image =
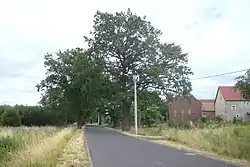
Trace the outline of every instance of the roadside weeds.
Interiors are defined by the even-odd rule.
[[[52,136],[50,136],[37,143],[32,144],[26,148],[18,152],[13,155],[11,161],[4,165],[7,166],[13,167],[11,166],[20,167],[31,167],[50,166],[54,166],[57,162],[57,157],[61,152],[64,146],[71,137],[73,133],[74,129],[70,128],[66,128]]]
[[[195,153],[199,155],[206,156],[206,157],[222,161],[228,163],[233,164],[239,166],[250,167],[250,162],[246,161],[247,160],[234,159],[230,157],[218,155],[219,154],[209,152],[207,151],[201,150],[176,142],[168,140],[161,140],[162,136],[154,136],[140,135],[136,135],[130,132],[124,132],[120,130],[111,128],[108,128],[114,130],[123,134],[134,137],[144,140],[146,140],[154,143],[163,145],[167,146],[181,150],[188,151],[186,152],[191,152]]]
[[[64,147],[62,155],[58,158],[58,160],[57,167],[91,167],[91,163],[89,157],[91,155],[89,155],[87,146],[84,140],[84,134],[82,130],[77,130],[75,135],[72,138],[67,144],[65,148]]]

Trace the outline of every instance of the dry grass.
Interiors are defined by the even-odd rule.
[[[41,141],[49,136],[53,136],[59,129],[54,127],[42,127],[44,128],[36,127],[29,127],[31,128],[23,127],[14,128],[6,127],[1,127],[0,132],[0,166],[1,166],[7,162],[10,161],[11,157],[16,153],[29,146]]]
[[[168,130],[166,134],[165,135],[168,140],[170,140],[180,142],[189,146],[193,148],[195,148],[211,152],[214,152],[220,155],[230,156],[231,157],[241,159],[245,159],[249,161],[250,161],[250,127],[238,126],[229,126],[227,127],[223,127],[215,129],[200,129],[182,130],[178,130],[172,129]]]
[[[22,149],[18,149],[18,150],[14,152],[10,152],[9,156],[8,161],[4,161],[0,164],[6,167],[37,167],[52,166],[50,167],[56,166],[57,161],[57,157],[61,154],[64,147],[67,142],[72,136],[74,133],[75,129],[73,128],[65,128],[59,131],[58,131],[52,135],[49,135],[45,133],[42,134],[44,135],[39,135],[41,138],[33,136],[33,139],[30,139],[31,143],[26,143]],[[32,132],[30,132],[31,136]]]
[[[165,128],[160,130],[156,128],[152,130],[143,130],[144,135],[149,135],[153,132],[160,132],[157,134],[165,137],[167,141],[171,141],[177,143],[205,152],[214,154],[233,159],[237,159],[243,162],[250,162],[250,125],[234,125],[229,125],[216,128],[210,128],[212,127],[201,129],[198,128],[186,130],[182,130],[175,128]]]
[[[87,167],[91,166],[89,159],[88,151],[87,146],[84,141],[83,130],[77,129],[76,131],[76,127],[73,126],[65,128],[45,127],[20,127],[16,128],[6,127],[2,127],[0,130],[0,167]]]
[[[83,133],[81,130],[77,130],[75,134],[72,138],[68,143],[66,147],[64,148],[62,156],[58,159],[58,162],[57,167],[88,167],[90,166],[89,157],[86,146],[84,142]]]

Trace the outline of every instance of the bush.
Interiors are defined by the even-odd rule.
[[[141,124],[145,125],[149,127],[150,127],[154,124],[158,124],[158,123],[162,122],[163,116],[162,117],[160,110],[158,109],[160,108],[155,105],[151,105],[153,106],[149,106],[146,110],[141,112]]]
[[[181,129],[191,129],[192,127],[192,123],[189,121],[182,121],[174,120],[170,120],[168,123],[169,127]]]
[[[35,126],[50,125],[54,124],[54,115],[49,110],[45,110],[44,108],[37,106],[24,106],[20,105],[22,106],[15,106],[16,109],[20,112],[21,120],[22,125],[29,126]]]
[[[6,108],[2,114],[1,113],[0,119],[1,125],[6,126],[20,126],[21,124],[21,118],[19,112],[19,111],[14,108]]]
[[[224,121],[222,117],[220,116],[214,116],[216,117],[212,117],[211,120],[216,122],[219,123]]]
[[[29,106],[17,105],[13,107],[11,106],[6,105],[2,105],[1,107],[0,105],[0,125],[7,126],[17,126],[21,125],[28,126],[34,126],[55,125],[64,125],[68,123],[68,124],[74,122],[74,119],[66,119],[65,112],[53,112],[49,109],[45,107],[37,106]]]

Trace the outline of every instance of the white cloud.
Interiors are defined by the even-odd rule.
[[[24,0],[20,1],[16,0],[12,0],[6,1],[0,0],[0,62],[7,62],[0,67],[0,103],[6,103],[13,104],[17,103],[28,104],[35,104],[38,100],[40,95],[36,91],[35,85],[44,77],[43,57],[46,52],[54,53],[60,49],[64,49],[85,46],[83,36],[88,34],[92,27],[92,22],[94,14],[97,10],[112,12],[120,11],[129,8],[134,12],[141,15],[146,15],[155,27],[161,29],[164,35],[161,41],[174,42],[181,45],[184,52],[189,53],[190,65],[195,74],[195,77],[199,77],[248,68],[250,60],[249,56],[250,52],[248,45],[250,42],[250,13],[248,9],[250,5],[250,1],[246,0],[223,0],[219,1],[215,0],[208,1],[204,0],[179,0],[173,1],[167,0],[158,0],[154,1],[146,0],[123,0],[119,1],[111,0],[95,0],[87,2],[80,0],[35,0]],[[218,85],[233,84],[235,75],[230,76],[220,77],[193,81],[193,92],[198,98],[203,97],[209,98],[214,96]]]

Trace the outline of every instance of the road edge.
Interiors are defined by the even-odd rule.
[[[90,163],[90,167],[95,167],[93,166],[92,155],[89,149],[87,142],[87,141],[88,140],[84,140],[84,145],[87,151],[88,157]],[[83,133],[85,134],[85,126],[81,129],[83,129]],[[84,136],[82,137],[85,139]]]
[[[85,147],[86,147],[89,160],[90,164],[90,167],[95,167],[93,165],[92,156],[89,149],[87,142],[85,142]]]
[[[167,140],[164,140],[164,143],[159,142],[159,140],[155,140],[151,138],[151,140],[144,136],[140,135],[136,135],[129,132],[125,132],[120,130],[108,127],[103,127],[117,132],[118,132],[125,135],[133,137],[138,139],[147,141],[153,143],[161,145],[166,146],[180,150],[196,153],[198,155],[202,156],[216,160],[224,162],[229,164],[238,166],[239,167],[250,167],[247,163],[241,162],[236,162],[232,159],[218,155],[213,154],[208,152],[192,148],[182,144],[181,143],[171,142]],[[149,137],[151,137],[150,135]]]

